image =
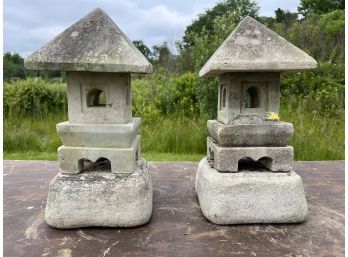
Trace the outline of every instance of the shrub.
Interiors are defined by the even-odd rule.
[[[170,116],[186,116],[188,117],[199,116],[199,99],[197,98],[196,85],[197,77],[192,73],[188,72],[178,76],[169,76],[164,73],[161,72],[149,75],[142,79],[136,79],[132,82],[133,102],[133,109],[134,115],[147,116],[152,119],[159,115]]]
[[[40,78],[29,78],[25,80],[20,80],[10,83],[5,83],[4,90],[4,111],[5,117],[12,116],[21,116],[44,117],[50,113],[67,112],[67,106],[66,85],[62,83],[50,83]]]
[[[318,69],[310,72],[304,72],[283,76],[282,81],[282,99],[284,103],[292,103],[297,106],[297,100],[302,100],[307,112],[314,112],[319,113],[322,115],[336,116],[342,114],[344,107],[344,86],[345,82],[344,75],[344,64],[319,63]]]

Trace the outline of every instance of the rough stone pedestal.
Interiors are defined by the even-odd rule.
[[[71,228],[93,226],[116,227],[132,227],[142,225],[149,221],[152,213],[152,207],[153,191],[151,178],[148,172],[145,160],[141,159],[137,162],[137,167],[135,172],[131,174],[115,174],[108,171],[95,169],[77,174],[65,174],[59,173],[51,182],[49,188],[45,216],[47,222],[50,226],[58,228]]]
[[[208,162],[207,158],[203,158],[199,164],[198,169],[195,188],[203,214],[207,219],[216,224],[224,225],[231,224],[258,223],[293,223],[304,222],[308,214],[308,210],[301,177],[293,171],[289,173],[261,172],[256,172],[246,171],[235,173],[222,173],[211,167]]]

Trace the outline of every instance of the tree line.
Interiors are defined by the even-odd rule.
[[[319,62],[343,63],[344,57],[344,11],[345,5],[344,0],[301,0],[296,12],[292,12],[278,8],[274,17],[267,17],[259,16],[259,7],[254,0],[223,0],[201,14],[186,29],[182,39],[175,42],[178,54],[171,53],[167,41],[149,48],[142,40],[132,41],[135,45],[154,66],[156,71],[164,70],[169,74],[180,74],[186,72],[197,72],[204,64],[226,37],[246,15],[253,17],[311,55]],[[57,71],[31,71],[24,69],[24,59],[17,53],[5,53],[3,57],[4,68],[3,72],[5,82],[22,78],[39,76],[45,78],[55,78],[64,77],[64,73]]]

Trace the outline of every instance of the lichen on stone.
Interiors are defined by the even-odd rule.
[[[275,112],[269,112],[268,115],[267,120],[279,121],[279,114]]]

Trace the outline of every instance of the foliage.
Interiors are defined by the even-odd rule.
[[[256,18],[259,8],[254,0],[225,0],[220,2],[212,8],[205,11],[203,14],[199,15],[199,18],[186,28],[184,35],[183,40],[177,42],[177,46],[180,53],[179,60],[179,70],[184,71],[198,71],[213,53],[217,47],[221,44],[226,37],[244,17],[248,15]]]
[[[133,41],[133,43],[145,57],[149,60],[151,60],[152,53],[150,49],[146,46],[142,40],[135,40],[137,41]]]
[[[340,64],[320,63],[318,69],[310,72],[303,72],[289,75],[282,77],[282,97],[285,99],[295,98],[303,100],[303,105],[307,108],[305,108],[308,113],[319,113],[322,115],[326,115],[336,117],[343,115],[344,103],[344,87],[345,83],[344,72],[344,65]],[[292,102],[296,105],[296,101]]]
[[[203,14],[199,15],[198,19],[193,21],[193,23],[187,27],[183,38],[183,42],[185,46],[190,46],[195,45],[195,36],[202,36],[206,34],[214,36],[216,28],[214,25],[215,20],[229,13],[239,20],[236,21],[238,22],[244,17],[248,15],[256,18],[259,8],[255,1],[251,0],[223,0],[218,3],[212,8],[206,10]]]
[[[218,86],[216,80],[199,79],[195,73],[187,72],[180,75],[170,76],[162,71],[162,73],[158,72],[140,79],[136,79],[132,82],[133,102],[133,112],[137,115],[151,122],[157,120],[159,116],[171,116],[200,117],[212,118],[216,117],[217,95]]]
[[[345,8],[345,0],[301,0],[298,10],[299,13],[306,17],[307,16],[311,14],[322,14],[334,11],[335,10],[344,10]]]
[[[275,17],[276,15],[275,21],[279,23],[283,23],[284,25],[288,26],[294,23],[298,18],[298,14],[296,13],[292,13],[288,11],[285,11],[279,8],[276,10],[275,11]]]
[[[214,20],[211,25],[214,31],[211,35],[204,27],[201,34],[191,34],[191,39],[194,43],[193,45],[187,48],[182,48],[181,55],[187,59],[193,59],[192,63],[193,65],[192,69],[197,72],[205,63],[223,41],[232,31],[236,27],[238,23],[240,18],[239,14],[231,11],[224,14]],[[187,61],[184,58],[183,61]]]
[[[142,151],[145,152],[184,153],[189,154],[196,153],[204,155],[206,148],[206,139],[207,135],[206,128],[206,120],[201,118],[175,117],[171,117],[159,116],[155,122],[148,122],[142,118],[143,123],[141,132],[142,138]]]
[[[59,112],[67,110],[66,85],[62,83],[55,82],[51,83],[40,78],[29,78],[25,80],[20,80],[10,83],[5,83],[4,88],[4,113],[6,117],[13,116],[21,116],[44,117],[53,112]]]
[[[52,152],[56,153],[57,148],[62,144],[56,132],[56,123],[62,122],[67,120],[67,114],[63,110],[58,113],[50,114],[43,118],[27,116],[13,116],[5,118],[4,125],[3,145],[5,154],[13,152],[28,152],[32,151],[37,152]]]
[[[167,117],[162,115],[157,117],[156,122],[149,122],[146,117],[142,117],[142,154],[149,160],[182,160],[199,161],[206,153],[206,118]],[[294,135],[289,144],[295,147],[295,160],[327,160],[344,159],[344,121],[343,116],[336,118],[328,116],[323,116],[319,113],[313,114],[307,112],[306,108],[299,99],[293,99],[294,103],[287,105],[283,100],[280,116],[281,120],[293,123],[295,130]],[[44,118],[39,118],[12,116],[4,120],[4,153],[5,159],[34,159],[43,158],[56,159],[56,148],[62,144],[56,132],[55,127],[56,123],[67,120],[66,112],[49,115]]]
[[[212,118],[216,117],[217,96],[218,82],[213,79],[199,79],[195,73],[188,72],[180,75],[168,75],[163,69],[153,74],[135,78],[132,83],[133,101],[133,113],[148,122],[154,122],[161,116],[199,117]],[[294,98],[303,100],[306,105],[307,111],[320,113],[324,115],[339,116],[344,108],[344,64],[320,63],[317,70],[286,75],[282,76],[281,84],[282,98],[287,99]],[[4,110],[5,116],[27,115],[38,117],[44,117],[49,113],[67,109],[66,86],[61,83],[53,83],[40,79],[28,79],[5,84],[4,91]]]
[[[169,115],[190,117],[199,116],[199,105],[196,93],[196,83],[197,77],[191,73],[185,73],[179,76],[169,76],[165,73],[158,72],[141,79],[136,79],[132,82],[133,100],[133,112],[140,117],[145,117],[145,119],[152,122],[158,119],[158,116],[169,116]]]
[[[218,94],[218,83],[217,79],[210,79],[200,78],[197,82],[197,90],[196,90],[199,101],[200,112],[202,116],[211,119],[215,118],[217,116]]]
[[[11,79],[18,78],[25,78],[26,76],[25,70],[24,67],[24,59],[18,54],[17,53],[13,54],[9,53],[5,53],[3,57],[3,77],[5,81],[10,81]]]
[[[159,69],[163,68],[168,72],[175,73],[176,71],[176,61],[175,57],[171,52],[170,50],[167,42],[164,42],[160,44],[156,45],[152,47],[152,51],[146,46],[142,40],[133,41],[133,43],[146,58],[154,65],[156,70]]]
[[[8,52],[3,55],[3,79],[8,82],[12,80],[23,79],[27,77],[32,77],[53,78],[64,77],[63,73],[59,71],[34,71],[25,69],[24,64],[24,60],[20,55],[16,53],[12,54]]]
[[[316,112],[309,112],[307,108],[308,107],[308,103],[306,99],[299,99],[295,97],[288,99],[284,97],[281,102],[280,119],[292,123],[294,127],[294,135],[288,144],[294,147],[294,160],[340,160],[344,159],[345,146],[344,141],[344,109],[337,110],[342,114],[338,116],[324,115],[318,111]],[[315,107],[315,103],[312,103],[312,111]]]
[[[280,35],[284,37],[292,43],[305,51],[319,61],[325,61],[335,63],[343,63],[344,59],[344,32],[345,18],[344,11],[338,10],[322,15],[313,15],[304,20],[296,22],[289,28],[286,30],[284,24],[280,23],[276,23],[272,28],[274,30]]]
[[[163,68],[168,72],[172,74],[177,73],[176,55],[175,57],[170,50],[167,42],[163,42],[163,43],[153,46],[152,57],[155,68]]]

